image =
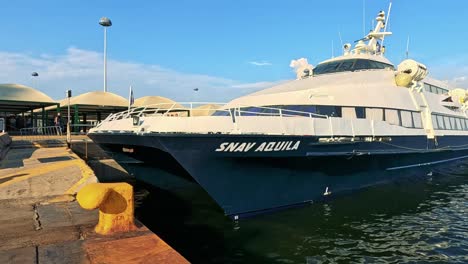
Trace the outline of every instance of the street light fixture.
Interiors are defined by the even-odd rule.
[[[40,75],[36,72],[32,72],[31,74],[32,78],[33,88],[37,88],[36,85],[35,77],[37,77]]]
[[[112,25],[112,23],[110,19],[106,17],[102,17],[99,21],[99,24],[104,27],[104,92],[107,92],[107,49],[107,27],[113,26]]]

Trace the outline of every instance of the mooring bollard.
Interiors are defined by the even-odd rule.
[[[99,220],[98,224],[95,228],[96,233],[106,235],[118,232],[125,232],[135,230],[134,219],[133,187],[126,183],[92,183],[82,188],[77,195],[77,200],[81,207],[88,210],[93,210],[99,208]]]

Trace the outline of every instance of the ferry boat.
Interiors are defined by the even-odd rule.
[[[467,92],[463,89],[454,89],[446,83],[427,77],[428,71],[425,65],[410,59],[405,60],[396,67],[385,57],[384,39],[390,35],[386,30],[386,13],[381,11],[377,16],[375,29],[354,45],[344,44],[343,55],[324,61],[313,67],[303,60],[293,61],[292,65],[296,67],[297,79],[230,101],[211,116],[196,116],[189,110],[161,104],[135,108],[109,116],[88,134],[91,139],[108,151],[123,154],[150,165],[193,177],[229,216],[235,219],[245,216],[322,200],[327,197],[402,178],[424,176],[437,169],[454,168],[462,161],[468,158],[468,145]]]

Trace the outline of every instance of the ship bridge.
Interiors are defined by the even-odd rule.
[[[348,55],[342,56],[325,61],[317,65],[313,70],[313,76],[324,74],[340,72],[350,72],[368,70],[389,70],[394,71],[395,69],[392,63],[385,58],[381,56],[376,56],[364,54],[357,54],[355,55]]]

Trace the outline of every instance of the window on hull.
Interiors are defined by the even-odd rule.
[[[447,94],[449,90],[445,89],[426,83],[424,83],[424,89],[428,92],[434,93],[437,94]]]
[[[432,114],[432,117],[434,129],[441,130],[454,130],[467,131],[468,129],[468,119],[459,117],[448,116],[441,114]]]
[[[363,107],[355,107],[356,118],[363,119],[367,118],[366,117],[366,109]]]
[[[324,115],[332,117],[342,117],[342,113],[341,108],[340,106],[317,106],[317,114]]]
[[[316,115],[321,115],[333,117],[342,117],[348,119],[365,119],[379,121],[384,121],[390,124],[410,128],[423,128],[421,114],[417,112],[405,110],[361,107],[337,106],[330,106],[298,105],[269,105],[271,106],[253,107],[244,107],[237,110],[231,109],[232,114],[244,116],[279,116],[281,111],[281,116],[299,116],[319,118],[321,117]],[[212,115],[217,116],[228,116],[230,115],[229,111],[223,110],[225,111],[218,110]],[[468,127],[468,123],[464,123],[466,127]],[[461,119],[459,125],[462,126]]]
[[[423,128],[422,120],[421,118],[421,114],[417,112],[412,112],[412,116],[415,129],[416,128]]]
[[[365,108],[365,118],[368,119],[378,121],[385,121],[384,113],[384,109],[376,108]]]

